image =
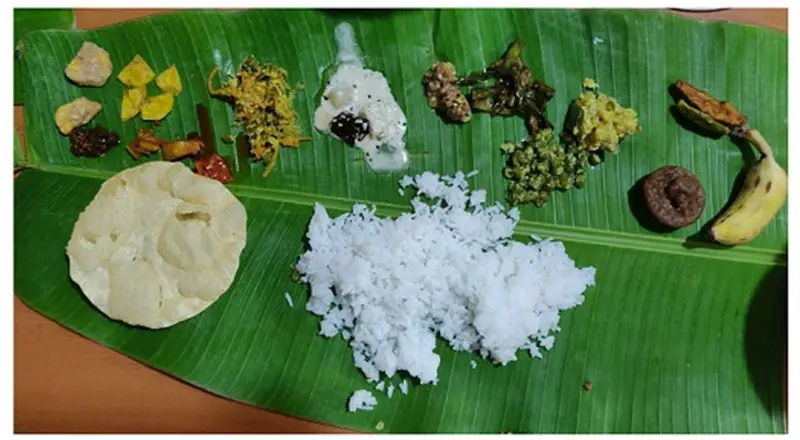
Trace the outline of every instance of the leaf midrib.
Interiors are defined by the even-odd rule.
[[[518,223],[514,235],[519,236],[535,236],[563,241],[625,249],[716,260],[774,266],[786,266],[786,259],[784,253],[772,249],[747,246],[740,246],[728,249],[719,249],[702,247],[691,249],[685,248],[683,239],[668,237],[657,237],[634,233],[550,224],[521,219]],[[353,200],[345,198],[318,194],[310,194],[291,190],[251,187],[232,184],[227,187],[239,197],[311,207],[316,203],[320,203],[329,210],[350,211],[353,205],[358,203],[375,206],[377,215],[394,217],[410,211],[408,206],[389,203],[377,203],[367,200]],[[112,177],[116,172],[104,170],[96,170],[41,163],[30,167],[46,172],[72,176],[102,180]]]

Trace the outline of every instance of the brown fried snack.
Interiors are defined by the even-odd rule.
[[[682,80],[677,80],[674,84],[675,89],[679,92],[687,103],[701,112],[705,114],[718,123],[731,129],[743,126],[747,123],[747,118],[732,105],[728,102],[718,100],[705,91],[697,88]]]

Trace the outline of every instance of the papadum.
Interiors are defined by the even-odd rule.
[[[121,172],[104,182],[94,199],[80,215],[67,246],[71,277],[80,287],[84,295],[100,310],[109,317],[132,325],[156,329],[168,327],[199,314],[224,294],[233,282],[246,241],[246,210],[240,201],[221,183],[194,173],[183,164],[157,161],[144,164]]]

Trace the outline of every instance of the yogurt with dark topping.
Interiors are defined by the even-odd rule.
[[[336,27],[335,34],[338,48],[337,59],[338,67],[325,88],[320,104],[315,113],[314,122],[316,128],[333,136],[347,144],[360,149],[364,152],[366,162],[372,170],[380,172],[401,170],[407,168],[409,160],[404,138],[407,128],[407,120],[402,110],[394,98],[386,78],[379,72],[365,68],[355,40],[352,26],[347,23],[341,23]]]

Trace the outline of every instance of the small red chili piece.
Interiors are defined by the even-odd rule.
[[[229,164],[218,154],[212,153],[195,159],[196,170],[197,174],[216,180],[224,184],[231,182],[233,178],[231,173]]]

